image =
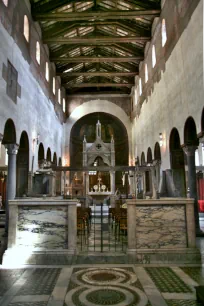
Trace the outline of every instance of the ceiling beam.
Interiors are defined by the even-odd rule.
[[[57,73],[57,76],[64,77],[70,77],[87,76],[111,76],[115,77],[115,76],[119,77],[124,76],[130,77],[138,75],[138,72],[115,72],[117,71],[109,72],[104,72],[99,71],[95,72],[77,72],[61,73]]]
[[[120,10],[116,11],[94,12],[85,12],[87,11],[82,12],[60,13],[45,13],[33,14],[33,16],[34,20],[39,21],[78,21],[76,20],[82,21],[86,20],[90,21],[90,19],[97,19],[95,20],[102,19],[102,20],[107,19],[112,20],[117,19],[115,20],[124,19],[131,19],[144,18],[149,16],[158,17],[160,14],[161,10],[156,10],[150,9],[152,10]]]
[[[134,83],[81,83],[79,84],[69,84],[71,85],[66,84],[62,85],[66,88],[81,88],[98,87],[127,87],[132,88],[130,87],[134,86]]]
[[[88,45],[97,44],[116,43],[124,43],[139,42],[141,43],[146,42],[151,40],[151,37],[131,36],[126,36],[110,37],[106,37],[100,36],[102,37],[97,37],[87,38],[83,37],[65,38],[47,38],[43,40],[44,44],[68,44],[66,45],[75,44],[83,44]]]
[[[81,56],[79,57],[51,57],[50,60],[52,62],[72,63],[88,62],[92,63],[109,62],[129,62],[140,61],[144,59],[145,58],[141,56],[131,57],[91,57]]]
[[[34,14],[39,12],[42,13],[47,13],[52,11],[56,9],[58,9],[66,5],[68,5],[75,2],[82,2],[85,0],[62,0],[58,1],[54,0],[50,0],[52,1],[46,2],[42,4],[40,2],[36,2],[38,3],[32,1],[32,6],[31,4],[32,9],[32,13]]]

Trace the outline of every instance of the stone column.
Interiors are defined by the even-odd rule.
[[[113,171],[111,171],[110,174],[111,189],[110,192],[111,190],[111,194],[115,194],[115,172]]]
[[[128,235],[128,253],[135,252],[136,248],[136,201],[129,203],[129,201],[127,201],[127,217]]]
[[[200,138],[199,137],[199,141],[201,145],[200,147],[199,154],[199,161],[200,165],[203,164],[204,164],[203,156],[202,152],[204,145],[204,136]]]
[[[8,232],[9,212],[9,200],[13,200],[15,198],[16,194],[16,156],[18,151],[18,147],[20,147],[16,144],[5,144],[6,150],[7,148],[8,160],[8,169],[7,178],[6,197],[6,223],[5,230],[7,234]]]
[[[194,200],[194,210],[195,220],[196,232],[199,232],[200,230],[199,219],[198,209],[197,192],[196,174],[195,159],[195,152],[197,148],[197,146],[187,145],[183,147],[183,149],[187,157],[188,173],[188,185],[190,198],[193,198]]]
[[[135,185],[134,182],[135,184],[134,179],[134,172],[132,171],[130,171],[128,179],[129,180],[130,190],[130,194],[135,194]]]

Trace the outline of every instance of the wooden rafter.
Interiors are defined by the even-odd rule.
[[[66,85],[65,83],[64,87],[67,88],[81,88],[98,87],[119,87],[117,88],[126,87],[130,88],[135,85],[133,84],[135,83],[80,83],[78,84],[74,84]]]
[[[110,36],[106,37],[101,36],[103,37],[87,38],[83,37],[63,38],[47,38],[42,41],[46,44],[81,44],[88,45],[97,44],[116,43],[123,43],[140,42],[142,43],[150,41],[151,37],[132,36],[108,37]]]
[[[143,60],[144,58],[140,56],[132,57],[93,57],[82,56],[78,57],[60,57],[52,58],[51,56],[51,62],[56,62],[69,63],[92,62],[100,63],[101,62],[131,62]]]
[[[116,72],[118,71],[106,72],[97,71],[95,72],[75,72],[61,73],[57,73],[57,75],[64,78],[69,77],[87,76],[110,76],[114,77],[115,76],[120,77],[125,76],[130,77],[138,75],[138,71],[132,72]]]
[[[91,12],[85,12],[87,11],[82,12],[60,13],[44,14],[38,13],[40,14],[33,14],[34,19],[37,21],[81,21],[93,19],[110,19],[108,20],[131,19],[144,18],[150,16],[157,17],[159,16],[161,11],[159,10],[121,10],[123,11],[119,11]]]

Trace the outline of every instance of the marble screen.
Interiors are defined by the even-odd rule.
[[[66,249],[68,246],[68,242],[67,207],[63,206],[59,207],[34,206],[32,207],[19,207],[17,227],[17,232],[16,243],[18,246],[29,247],[37,249]]]
[[[186,227],[185,206],[183,205],[177,205],[139,206],[139,204],[136,208],[136,248],[141,249],[160,249],[175,248],[183,248],[187,247]]]

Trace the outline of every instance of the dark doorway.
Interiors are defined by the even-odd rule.
[[[180,143],[180,139],[178,131],[176,128],[173,128],[170,135],[169,145],[170,149],[170,160],[172,172],[172,174],[175,186],[179,193],[179,195],[183,197],[186,196],[186,190],[185,175],[185,171],[184,164],[185,166],[184,157],[184,153],[181,147]]]
[[[27,194],[28,188],[28,181],[29,161],[29,142],[27,133],[24,130],[21,135],[19,148],[17,156],[17,181],[17,186],[16,193],[17,197],[21,197],[25,194]]]

